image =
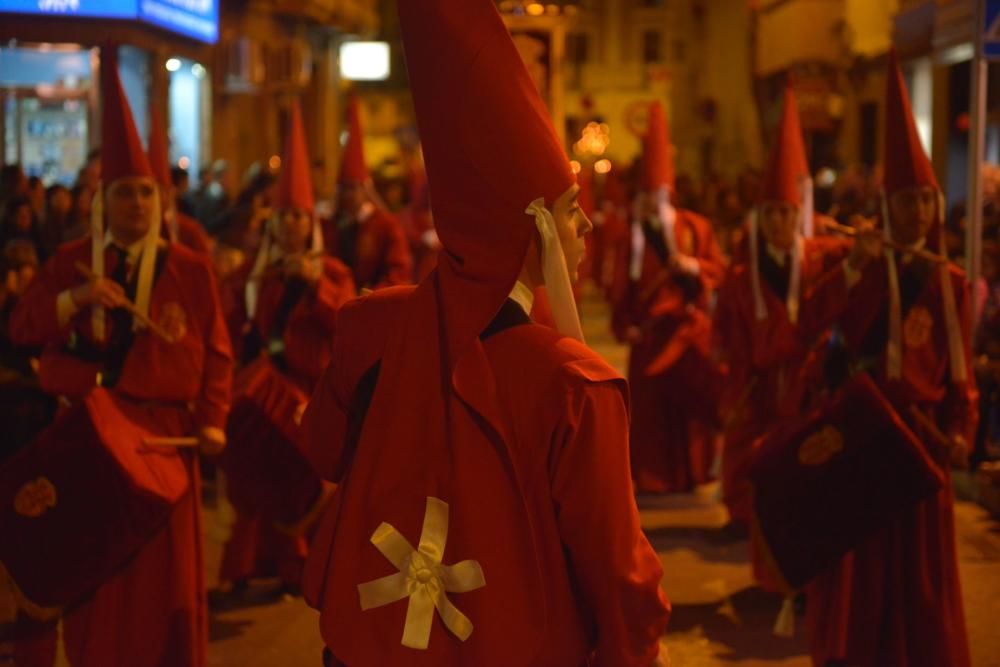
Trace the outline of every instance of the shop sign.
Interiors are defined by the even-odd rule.
[[[139,20],[200,41],[215,43],[218,39],[218,10],[219,0],[0,0],[0,13],[10,13],[53,16],[110,18]]]

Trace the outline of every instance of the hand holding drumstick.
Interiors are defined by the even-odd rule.
[[[81,262],[76,262],[75,267],[78,273],[90,282],[74,289],[71,295],[75,303],[80,306],[91,305],[98,305],[108,308],[123,308],[133,315],[140,323],[147,327],[156,335],[168,343],[175,343],[173,337],[164,329],[140,311],[131,301],[127,299],[120,285],[110,280],[97,277],[88,266]]]

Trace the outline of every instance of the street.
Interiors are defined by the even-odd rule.
[[[702,487],[693,496],[639,497],[643,527],[662,560],[665,575],[663,585],[674,606],[667,636],[674,667],[706,667],[726,665],[745,667],[806,667],[810,666],[801,616],[794,639],[780,639],[770,633],[782,601],[759,591],[752,582],[747,541],[731,539],[721,530],[728,518],[718,498],[717,484]],[[318,634],[318,616],[300,599],[283,598],[271,593],[274,587],[264,583],[252,588],[247,606],[217,614],[211,618],[210,666],[215,667],[285,667],[289,665],[318,665],[322,644]],[[1000,526],[978,505],[963,500],[956,507],[959,552],[967,620],[975,667],[1000,667],[1000,632],[996,631],[1000,610]],[[622,371],[627,353],[609,337],[604,303],[587,298],[582,315],[589,344]],[[215,583],[224,532],[216,511],[209,511],[206,518],[208,586]],[[963,477],[955,481],[960,495],[968,483]]]

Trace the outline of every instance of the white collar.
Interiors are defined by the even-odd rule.
[[[532,290],[522,282],[518,281],[510,294],[509,298],[519,305],[530,318],[533,306],[534,298],[534,294]]]
[[[115,239],[110,229],[105,231],[104,242],[104,248],[106,249],[113,245],[125,250],[130,264],[135,267],[142,253],[145,242],[145,238],[141,239],[130,245],[126,246]]]

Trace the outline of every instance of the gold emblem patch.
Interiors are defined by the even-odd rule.
[[[57,502],[57,494],[54,485],[46,477],[40,477],[35,480],[25,483],[19,490],[15,497],[14,504],[15,510],[19,515],[30,518],[37,518],[43,515],[47,510],[56,506]]]
[[[805,440],[799,448],[798,457],[800,464],[804,466],[818,466],[823,465],[844,449],[842,434],[834,427],[827,425],[821,430],[815,433]]]
[[[906,346],[912,348],[920,347],[924,345],[929,341],[934,322],[930,313],[926,308],[917,306],[910,310],[903,325],[903,336]]]
[[[168,302],[161,308],[158,320],[158,324],[169,334],[173,341],[178,341],[185,337],[187,330],[187,317],[185,312],[179,303],[174,302]]]

